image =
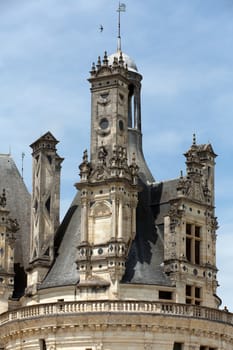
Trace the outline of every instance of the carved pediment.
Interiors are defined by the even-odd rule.
[[[185,178],[181,177],[178,184],[177,189],[182,195],[196,201],[204,202],[206,199],[206,194],[207,196],[209,192],[203,184],[200,177],[199,179],[195,181],[195,178]]]
[[[107,75],[111,74],[112,72],[112,70],[110,66],[104,65],[100,67],[96,73],[96,77]]]
[[[89,181],[92,182],[98,181],[102,181],[109,178],[110,176],[110,172],[108,168],[104,165],[98,165],[91,173],[90,178],[89,176]]]

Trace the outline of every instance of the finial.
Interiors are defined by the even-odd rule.
[[[193,137],[193,145],[196,145],[196,134],[194,132]]]
[[[181,169],[180,173],[180,177],[182,180],[183,176],[183,171]]]
[[[87,163],[88,161],[88,156],[87,149],[85,149],[83,153],[83,162]]]
[[[120,18],[120,14],[121,12],[125,12],[126,10],[126,5],[124,3],[120,3],[119,1],[119,5],[117,10],[118,14],[118,33],[117,48],[117,52],[121,51],[121,31]]]
[[[114,57],[114,58],[113,62],[112,67],[115,68],[118,66],[118,61],[117,57]]]
[[[108,64],[108,59],[107,52],[105,51],[103,60],[103,64],[107,66]]]
[[[101,66],[101,59],[99,55],[98,58],[97,65],[96,66],[98,70]]]
[[[96,69],[94,61],[92,65],[91,72],[89,73],[94,74],[96,73]]]
[[[124,65],[124,61],[122,51],[120,51],[119,61],[119,65],[122,66]]]

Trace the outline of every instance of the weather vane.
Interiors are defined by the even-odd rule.
[[[117,51],[121,51],[121,29],[120,22],[121,18],[120,16],[121,12],[125,12],[126,10],[126,5],[124,3],[120,3],[119,1],[119,5],[117,10],[118,14],[118,36],[117,47]]]

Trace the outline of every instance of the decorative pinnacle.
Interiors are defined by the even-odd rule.
[[[124,64],[124,61],[122,53],[122,51],[120,51],[119,61],[118,61],[121,66],[125,65]]]
[[[108,58],[106,50],[104,54],[103,63],[104,65],[108,65]]]
[[[96,66],[98,70],[101,66],[101,59],[99,55],[98,58],[97,65]]]
[[[193,137],[193,145],[196,145],[196,134],[194,132]]]
[[[96,72],[95,63],[93,62],[91,70],[91,73],[95,73]]]
[[[88,156],[87,149],[85,149],[83,153],[83,162],[87,163],[88,161]]]

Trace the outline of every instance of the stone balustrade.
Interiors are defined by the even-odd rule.
[[[55,316],[61,314],[63,315],[93,313],[116,313],[143,314],[172,315],[178,317],[196,318],[224,323],[233,325],[233,314],[224,310],[214,309],[200,306],[174,303],[133,301],[72,301],[70,302],[64,302],[50,303],[27,306],[11,311],[6,312],[0,316],[0,326],[12,321],[17,320],[17,321],[46,316]]]

